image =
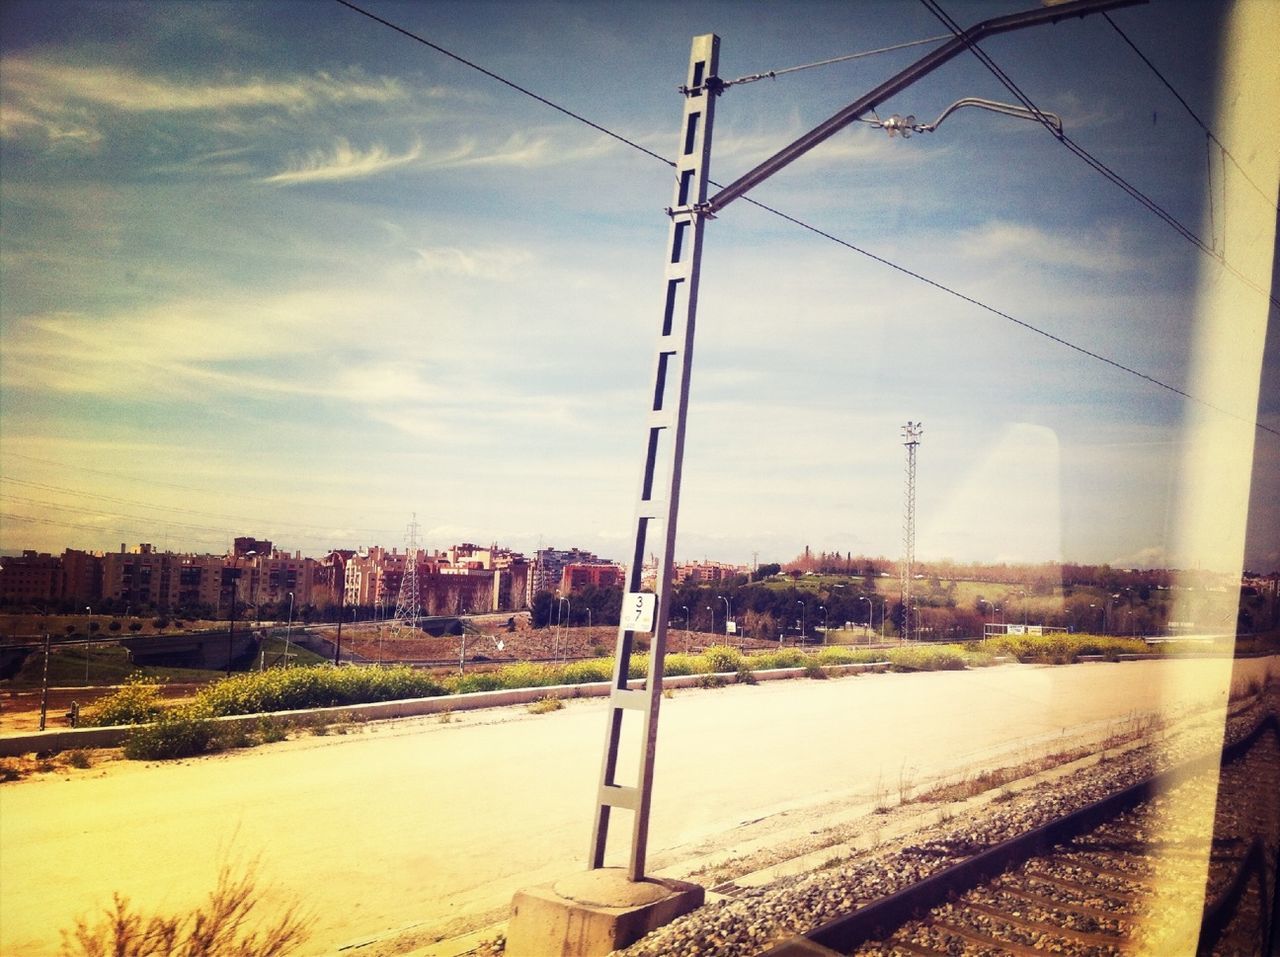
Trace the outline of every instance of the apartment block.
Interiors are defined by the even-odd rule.
[[[625,571],[620,565],[603,563],[589,564],[574,563],[563,566],[558,594],[567,595],[579,592],[585,587],[610,588],[620,585],[624,577]]]

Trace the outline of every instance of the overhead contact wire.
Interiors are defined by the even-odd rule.
[[[1246,180],[1271,207],[1280,211],[1280,206],[1249,176],[1247,172],[1172,84],[1126,33],[1115,23],[1106,11],[1102,11],[1102,15],[1121,38],[1183,107],[1191,118],[1222,151],[1223,155],[1228,158]]]
[[[1133,198],[1246,285],[1265,297],[1275,306],[1280,307],[1280,299],[1264,288],[1226,261],[1224,254],[1220,254],[1164,208],[1061,131],[1054,128],[1043,113],[996,62],[972,40],[966,40],[966,46],[987,68],[1037,119],[1052,135],[1088,165]],[[959,24],[944,11],[936,0],[920,1],[959,38],[963,32]]]
[[[1193,402],[1266,432],[1280,436],[1279,430],[1225,409],[1156,378],[1056,335],[860,247],[799,219],[744,195],[744,201],[799,227],[930,286],[1081,354]],[[409,31],[364,10],[347,0],[335,1],[499,82],[671,167],[676,166],[674,162],[543,97]],[[1006,78],[1006,84],[1024,104],[1052,132],[1058,136],[1039,109]],[[1201,249],[1206,249],[1203,243],[1169,215],[1169,220]],[[1146,205],[1157,206],[1133,187],[1125,185],[1126,191],[1132,190]],[[934,14],[953,30],[945,12],[938,9]],[[1000,77],[1000,68],[993,63],[988,66]],[[970,48],[981,58],[985,55],[970,43]],[[719,189],[724,185],[711,181]],[[928,5],[933,0],[921,0]],[[1067,141],[1064,133],[1059,139]],[[1119,180],[1118,174],[1110,173]]]

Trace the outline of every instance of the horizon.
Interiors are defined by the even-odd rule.
[[[337,4],[171,4],[162,18],[147,4],[11,2],[0,7],[0,206],[6,229],[0,256],[2,551],[115,550],[120,542],[212,555],[243,529],[304,554],[363,545],[402,547],[411,514],[434,544],[496,541],[528,555],[559,540],[610,558],[627,554],[652,351],[661,310],[668,167]],[[1180,535],[1184,500],[1206,479],[1191,465],[1206,427],[1254,465],[1242,502],[1225,490],[1223,509],[1248,509],[1242,568],[1280,569],[1280,328],[1264,325],[1260,390],[1245,357],[1241,395],[1200,394],[1204,296],[1236,281],[1031,122],[963,109],[934,132],[903,138],[857,123],[749,196],[1000,311],[1013,323],[742,203],[708,225],[677,552],[735,564],[812,548],[898,560],[903,532],[903,421],[923,421],[917,478],[917,560],[1188,569],[1234,562]],[[370,0],[367,9],[664,156],[674,153],[690,37],[718,32],[725,79],[945,34],[924,8],[885,0],[859,11],[815,0],[794,7],[491,3],[421,5]],[[1232,151],[1206,160],[1204,133],[1100,16],[983,41],[1038,106],[1061,115],[1067,132],[1230,258],[1253,181],[1275,188],[1268,152],[1217,128],[1219,8],[1173,3],[1110,15]],[[922,54],[917,47],[730,88],[719,102],[710,175],[726,183]],[[930,121],[963,95],[1009,102],[1011,95],[967,53],[879,109]],[[965,24],[1028,7],[1030,0],[977,0],[955,8]],[[1274,247],[1250,281],[1276,289]]]

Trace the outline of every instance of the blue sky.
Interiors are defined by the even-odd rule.
[[[429,546],[494,540],[520,548],[579,545],[623,557],[641,460],[645,399],[660,311],[668,168],[336,3],[61,3],[0,7],[0,120],[2,549],[113,548],[142,539],[174,550],[221,551],[235,534],[254,534],[309,554],[362,544],[398,545],[415,512]],[[924,421],[918,476],[918,556],[975,560],[1195,564],[1171,539],[1186,410],[1182,400],[740,202],[708,227],[677,555],[737,561],[788,559],[805,547],[897,556],[901,543],[905,421]],[[859,123],[758,188],[752,197],[1043,329],[1180,388],[1188,388],[1196,291],[1206,258],[1032,123],[969,109],[906,141]],[[718,32],[725,79],[946,33],[919,3],[369,3],[366,8],[663,155],[673,154],[690,36]],[[1207,239],[1224,228],[1207,206],[1205,136],[1103,19],[1092,18],[995,38],[984,46],[1040,107],[1060,114],[1071,136]],[[719,103],[711,175],[724,184],[921,54],[919,47],[731,88]],[[1112,14],[1200,115],[1213,120],[1218,7],[1162,3]],[[931,120],[958,97],[1012,98],[977,61],[962,56],[880,109]],[[1250,563],[1280,567],[1275,512],[1255,508]],[[1276,437],[1259,433],[1254,499],[1276,499]],[[964,24],[1030,5],[995,0],[947,5]],[[1254,177],[1274,184],[1274,164],[1237,149]],[[1264,396],[1263,423],[1280,426],[1280,406]],[[1228,167],[1227,192],[1248,190]]]

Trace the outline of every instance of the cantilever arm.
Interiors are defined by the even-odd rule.
[[[1071,0],[1060,5],[1017,13],[980,22],[944,43],[913,64],[887,80],[708,199],[700,208],[705,213],[713,215],[757,185],[861,117],[891,96],[903,90],[968,48],[970,44],[990,36],[1042,24],[1147,2],[1147,0]]]
[[[964,107],[976,107],[1019,118],[1039,120],[1043,118],[1060,137],[1063,129],[1061,118],[1053,113],[1042,111],[1038,114],[1023,107],[975,97],[965,97],[947,107],[933,123],[912,126],[916,132],[932,132],[952,113]]]

